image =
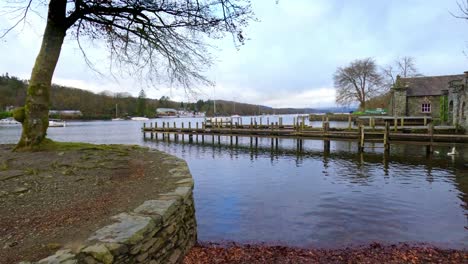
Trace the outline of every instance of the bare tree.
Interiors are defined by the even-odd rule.
[[[382,91],[382,78],[378,71],[378,68],[375,62],[372,58],[367,58],[365,59],[352,61],[349,66],[343,67],[339,67],[336,71],[333,77],[336,90],[336,103],[340,105],[348,105],[354,102],[359,102],[361,110],[366,108],[366,100],[380,94]]]
[[[28,88],[28,95],[25,107],[16,113],[16,118],[23,123],[23,132],[16,149],[30,149],[38,145],[44,140],[48,126],[48,112],[51,82],[65,36],[68,32],[76,39],[88,62],[88,59],[79,39],[85,37],[92,40],[104,40],[110,52],[112,64],[139,72],[146,68],[153,78],[165,78],[170,82],[188,88],[195,83],[209,83],[208,79],[202,75],[203,69],[210,65],[211,59],[208,52],[209,46],[205,39],[223,37],[226,33],[233,35],[236,46],[244,43],[243,29],[253,17],[249,0],[49,0],[47,20],[41,47],[33,68]],[[4,33],[3,36],[27,17],[35,1],[43,4],[43,0],[25,0],[24,6],[15,8],[20,13],[18,22]]]
[[[388,90],[393,86],[396,80],[397,76],[405,78],[412,77],[417,77],[422,76],[417,69],[414,57],[405,56],[395,60],[393,64],[386,65],[381,69],[385,84],[385,88]]]

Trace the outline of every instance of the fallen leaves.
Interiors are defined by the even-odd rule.
[[[278,246],[250,245],[239,245],[235,244],[223,245],[209,243],[195,246],[187,255],[184,260],[184,264],[225,263],[239,264],[242,263],[278,263],[285,264],[292,263],[296,264],[305,263],[391,263],[442,263],[446,264],[453,263],[468,263],[468,252],[460,250],[450,250],[440,249],[428,246],[413,246],[405,244],[386,246],[376,243],[371,244],[367,246],[341,249],[303,249]]]

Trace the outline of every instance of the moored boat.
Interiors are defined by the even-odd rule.
[[[146,117],[145,117],[132,117],[131,120],[136,121],[146,121],[150,119]]]
[[[66,127],[66,122],[64,120],[58,119],[49,119],[49,127]]]
[[[7,117],[9,118],[1,119],[0,120],[0,125],[19,125],[20,123],[16,121],[13,117]]]

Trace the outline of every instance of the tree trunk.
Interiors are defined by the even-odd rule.
[[[16,149],[31,149],[39,144],[44,140],[48,126],[48,120],[50,96],[51,84],[53,74],[58,61],[61,49],[66,33],[65,19],[66,9],[66,0],[51,0],[49,4],[48,18],[40,50],[34,65],[28,87],[26,102],[24,109],[24,117],[22,121],[22,134],[20,140],[17,145]]]

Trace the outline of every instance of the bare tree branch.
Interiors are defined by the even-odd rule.
[[[342,105],[348,105],[354,102],[359,102],[362,109],[365,109],[366,100],[381,93],[383,86],[383,77],[378,73],[377,66],[372,58],[367,58],[365,59],[353,61],[349,66],[338,68],[333,77],[336,90],[336,103]]]

